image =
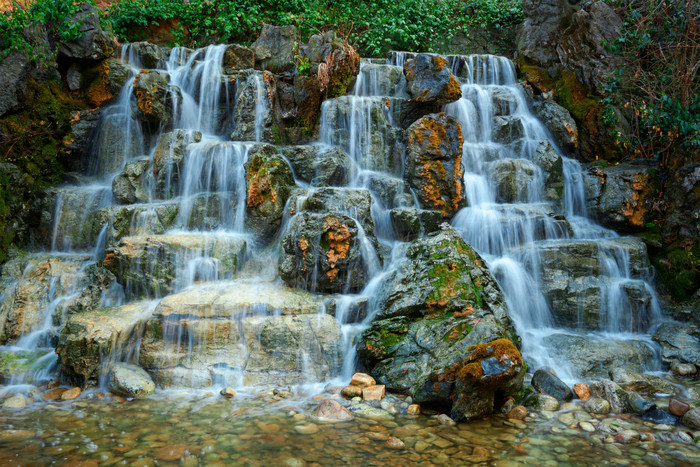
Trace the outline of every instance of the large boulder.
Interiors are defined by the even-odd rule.
[[[518,385],[518,376],[522,370],[519,354],[511,342],[517,342],[518,338],[510,323],[499,287],[482,260],[449,225],[444,223],[440,231],[418,239],[407,245],[405,257],[385,279],[373,300],[378,311],[374,322],[361,336],[357,345],[359,355],[377,381],[389,390],[410,394],[418,402],[452,406],[454,419],[469,419],[489,413],[493,408],[493,393],[497,391],[507,392]]]
[[[571,16],[575,10],[573,6],[563,0],[523,0],[523,21],[517,33],[517,47],[520,54],[537,63],[546,67],[555,63],[558,59],[556,47],[560,32],[566,18]]]
[[[286,234],[282,240],[283,252],[280,259],[279,270],[281,278],[291,286],[317,292],[339,292],[358,291],[364,286],[370,277],[368,269],[377,266],[377,253],[371,237],[362,234],[356,220],[346,215],[327,212],[315,213],[304,211],[295,216],[291,221]]]
[[[250,69],[254,68],[255,62],[255,55],[254,51],[246,47],[241,46],[237,44],[231,44],[226,46],[223,57],[222,64],[223,70],[225,74],[233,74],[245,69]]]
[[[421,103],[441,105],[459,100],[462,95],[460,83],[452,73],[446,59],[438,55],[421,53],[406,61],[404,65],[404,74],[406,78],[406,90],[412,101]]]
[[[28,334],[42,325],[46,318],[46,314],[54,311],[50,305],[55,297],[68,296],[78,292],[86,285],[84,267],[89,256],[61,256],[41,255],[32,257],[21,256],[11,260],[3,266],[0,287],[0,344],[13,343],[22,336]],[[60,314],[63,308],[59,307],[55,310]]]
[[[258,145],[250,149],[245,166],[246,190],[246,215],[245,219],[246,227],[253,232],[256,237],[263,240],[269,240],[277,234],[280,228],[287,200],[295,183],[292,171],[289,165],[274,146],[268,145]]]
[[[110,368],[109,363],[126,357],[130,348],[138,339],[138,328],[149,316],[153,308],[153,302],[136,302],[127,305],[98,309],[70,315],[61,332],[56,349],[62,374],[75,384],[83,386],[96,383],[107,376]]]
[[[133,63],[135,67],[143,69],[148,69],[165,68],[161,66],[168,57],[164,49],[158,45],[145,41],[141,41],[139,42],[135,42],[124,45],[126,49],[121,51],[128,57],[130,63]]]
[[[561,207],[565,186],[563,171],[563,160],[549,141],[541,141],[532,156],[533,162],[542,170],[544,177],[544,198],[552,203],[556,206]]]
[[[560,401],[570,401],[573,397],[573,393],[570,387],[560,379],[551,371],[540,367],[534,374],[531,381],[533,388],[540,393],[552,396],[553,397]]]
[[[543,344],[551,349],[551,353],[559,366],[571,368],[573,376],[584,379],[596,379],[608,377],[609,372],[612,368],[623,366],[630,371],[641,372],[654,369],[649,365],[656,359],[654,349],[647,343],[642,341],[605,339],[563,334],[553,334],[543,339]]]
[[[340,187],[326,187],[302,192],[292,198],[289,204],[293,214],[305,211],[317,213],[334,213],[345,214],[359,222],[367,235],[373,235],[374,227],[372,216],[372,199],[369,191],[365,189]]]
[[[534,183],[538,174],[538,170],[535,164],[525,159],[500,159],[490,164],[491,177],[496,189],[497,200],[504,203],[527,202],[534,197],[537,188]]]
[[[273,73],[281,73],[290,71],[295,67],[294,55],[299,43],[300,39],[299,31],[293,26],[276,26],[264,24],[259,37],[251,46],[255,56],[255,63],[260,66],[263,70],[268,70]]]
[[[281,152],[289,161],[297,178],[313,186],[344,186],[348,184],[353,170],[353,163],[349,156],[339,147],[326,147],[315,145],[306,145],[304,146],[289,146],[281,148]]]
[[[218,282],[191,288],[163,299],[154,310],[152,319],[146,324],[139,352],[139,364],[150,372],[159,385],[201,387],[214,383],[229,385],[283,385],[323,381],[338,374],[342,360],[342,335],[339,323],[331,316],[323,313],[323,300],[309,293],[287,287],[278,283],[255,281]]]
[[[139,202],[148,202],[150,194],[148,188],[151,173],[150,171],[151,163],[150,158],[141,158],[139,160],[128,162],[122,172],[112,180],[112,191],[114,199],[121,204],[133,204]]]
[[[407,142],[404,172],[404,177],[415,191],[421,206],[425,209],[440,211],[446,219],[456,213],[465,203],[462,160],[462,147],[463,143],[462,130],[458,121],[453,117],[441,113],[426,116],[413,123],[407,130]]]
[[[172,132],[165,133],[160,137],[153,155],[153,175],[155,179],[155,193],[161,199],[170,199],[176,195],[186,153],[189,144],[201,141],[202,135],[200,131],[184,130],[179,129]]]

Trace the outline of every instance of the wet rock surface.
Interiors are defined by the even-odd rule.
[[[459,82],[450,70],[447,60],[443,57],[437,55],[420,53],[405,62],[404,73],[407,82],[406,89],[412,100],[416,102],[436,104],[440,105],[458,100],[462,94]]]

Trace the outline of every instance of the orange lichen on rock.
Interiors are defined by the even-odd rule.
[[[329,245],[327,253],[327,259],[330,267],[326,274],[331,281],[336,277],[339,271],[336,267],[336,263],[341,259],[346,258],[350,247],[350,242],[351,234],[348,226],[343,224],[334,217],[328,217],[324,224],[325,237]]]
[[[274,203],[277,199],[277,192],[273,190],[268,171],[262,165],[262,158],[256,157],[252,162],[250,168],[250,178],[248,186],[247,207],[252,208],[259,206],[269,198]]]
[[[309,243],[305,238],[303,235],[300,241],[299,240],[299,245],[302,252],[303,267],[302,268],[305,272],[306,268],[306,255],[308,250],[309,244]]]
[[[137,99],[137,105],[139,109],[143,114],[147,115],[151,115],[153,112],[153,104],[151,95],[146,93],[139,85],[139,79],[142,73],[147,73],[146,71],[142,71],[140,74],[135,77],[133,87],[134,87]]]
[[[113,96],[109,89],[108,77],[109,75],[109,64],[104,60],[98,67],[99,76],[89,87],[86,93],[86,97],[90,105],[97,107],[112,99]]]
[[[632,182],[632,189],[622,208],[621,212],[629,222],[630,224],[641,228],[644,224],[644,220],[648,210],[643,202],[644,199],[651,189],[648,179],[648,175],[642,173],[637,174]]]

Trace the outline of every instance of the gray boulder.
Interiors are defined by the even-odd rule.
[[[679,323],[667,322],[661,324],[654,334],[652,339],[661,345],[662,353],[662,359],[667,363],[675,360],[700,366],[700,337],[695,329],[690,328],[689,325]]]
[[[323,187],[328,186],[346,186],[353,171],[353,163],[349,156],[340,147],[325,147],[310,145],[305,146],[289,146],[280,148],[281,152],[289,161],[297,178],[313,186]]]
[[[245,69],[252,69],[255,65],[255,53],[250,49],[236,44],[226,45],[224,53],[222,66],[225,74],[233,74]]]
[[[133,204],[139,202],[147,202],[149,198],[148,185],[151,174],[150,170],[151,164],[150,158],[143,158],[138,160],[127,163],[123,171],[116,177],[112,180],[112,191],[114,199],[121,204]]]
[[[162,47],[145,41],[129,43],[124,47],[128,47],[128,51],[129,59],[133,61],[137,67],[145,69],[151,69],[162,68],[160,65],[167,59],[167,55]]]
[[[542,100],[533,102],[533,109],[535,114],[545,125],[549,130],[552,135],[557,146],[568,154],[574,154],[578,147],[578,131],[575,121],[568,110],[549,99]]]
[[[264,70],[268,70],[277,74],[290,71],[295,67],[294,59],[295,47],[300,41],[299,31],[293,26],[273,26],[268,24],[264,24],[259,37],[251,46],[255,56],[255,62]]]
[[[501,202],[507,203],[522,202],[527,202],[534,194],[533,192],[536,188],[533,183],[536,179],[538,172],[537,166],[528,160],[522,159],[501,159],[491,163],[490,168],[492,179],[496,188],[497,199]]]
[[[406,90],[412,101],[421,103],[441,105],[459,100],[462,95],[460,83],[450,70],[447,60],[443,56],[421,53],[406,61],[404,68],[404,74],[406,78]]]
[[[328,187],[326,188],[314,189],[294,196],[289,203],[292,210],[297,213],[304,211],[319,213],[338,213],[348,215],[360,223],[367,235],[373,235],[374,227],[372,216],[372,199],[369,191],[365,189],[340,187]]]
[[[561,207],[565,187],[563,173],[563,159],[549,142],[542,141],[538,145],[532,157],[533,163],[542,169],[544,176],[544,198],[552,203],[556,206]]]
[[[390,218],[392,227],[399,238],[405,241],[414,239],[425,234],[438,230],[443,218],[441,213],[437,211],[432,211],[413,208],[395,208],[390,211]]]
[[[231,117],[233,129],[230,140],[237,141],[243,141],[274,142],[273,131],[274,121],[272,97],[275,88],[274,82],[270,82],[269,75],[256,70],[247,70],[237,74],[236,80],[235,103]]]
[[[111,54],[114,40],[110,33],[104,31],[101,25],[99,11],[95,6],[88,3],[84,3],[78,6],[78,12],[73,16],[65,20],[66,24],[61,25],[59,29],[66,29],[78,26],[81,34],[78,38],[70,40],[60,40],[58,48],[58,55],[70,59],[83,59],[100,60],[105,58]]]
[[[627,411],[629,407],[628,403],[629,399],[629,394],[617,384],[610,380],[605,379],[590,385],[591,398],[597,397],[607,400],[610,405],[610,409],[612,413],[623,413]]]
[[[111,369],[109,380],[109,389],[113,392],[128,397],[138,398],[152,395],[155,391],[155,384],[148,373],[137,365],[125,363],[118,363]]]
[[[188,145],[192,143],[201,141],[202,135],[200,131],[184,130],[179,129],[172,132],[162,134],[159,140],[153,155],[153,175],[155,179],[155,194],[160,199],[172,199],[177,193],[177,189]]]

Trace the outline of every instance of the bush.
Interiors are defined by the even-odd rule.
[[[607,45],[608,49],[622,56],[623,64],[608,80],[608,96],[602,101],[608,108],[603,123],[614,124],[616,120],[611,106],[620,108],[632,127],[629,135],[619,135],[619,142],[627,147],[632,157],[657,158],[664,167],[683,164],[684,155],[697,155],[700,150],[700,35],[697,18],[700,14],[700,7],[697,2],[674,0],[630,1],[608,0],[623,21],[622,35],[613,43]]]

